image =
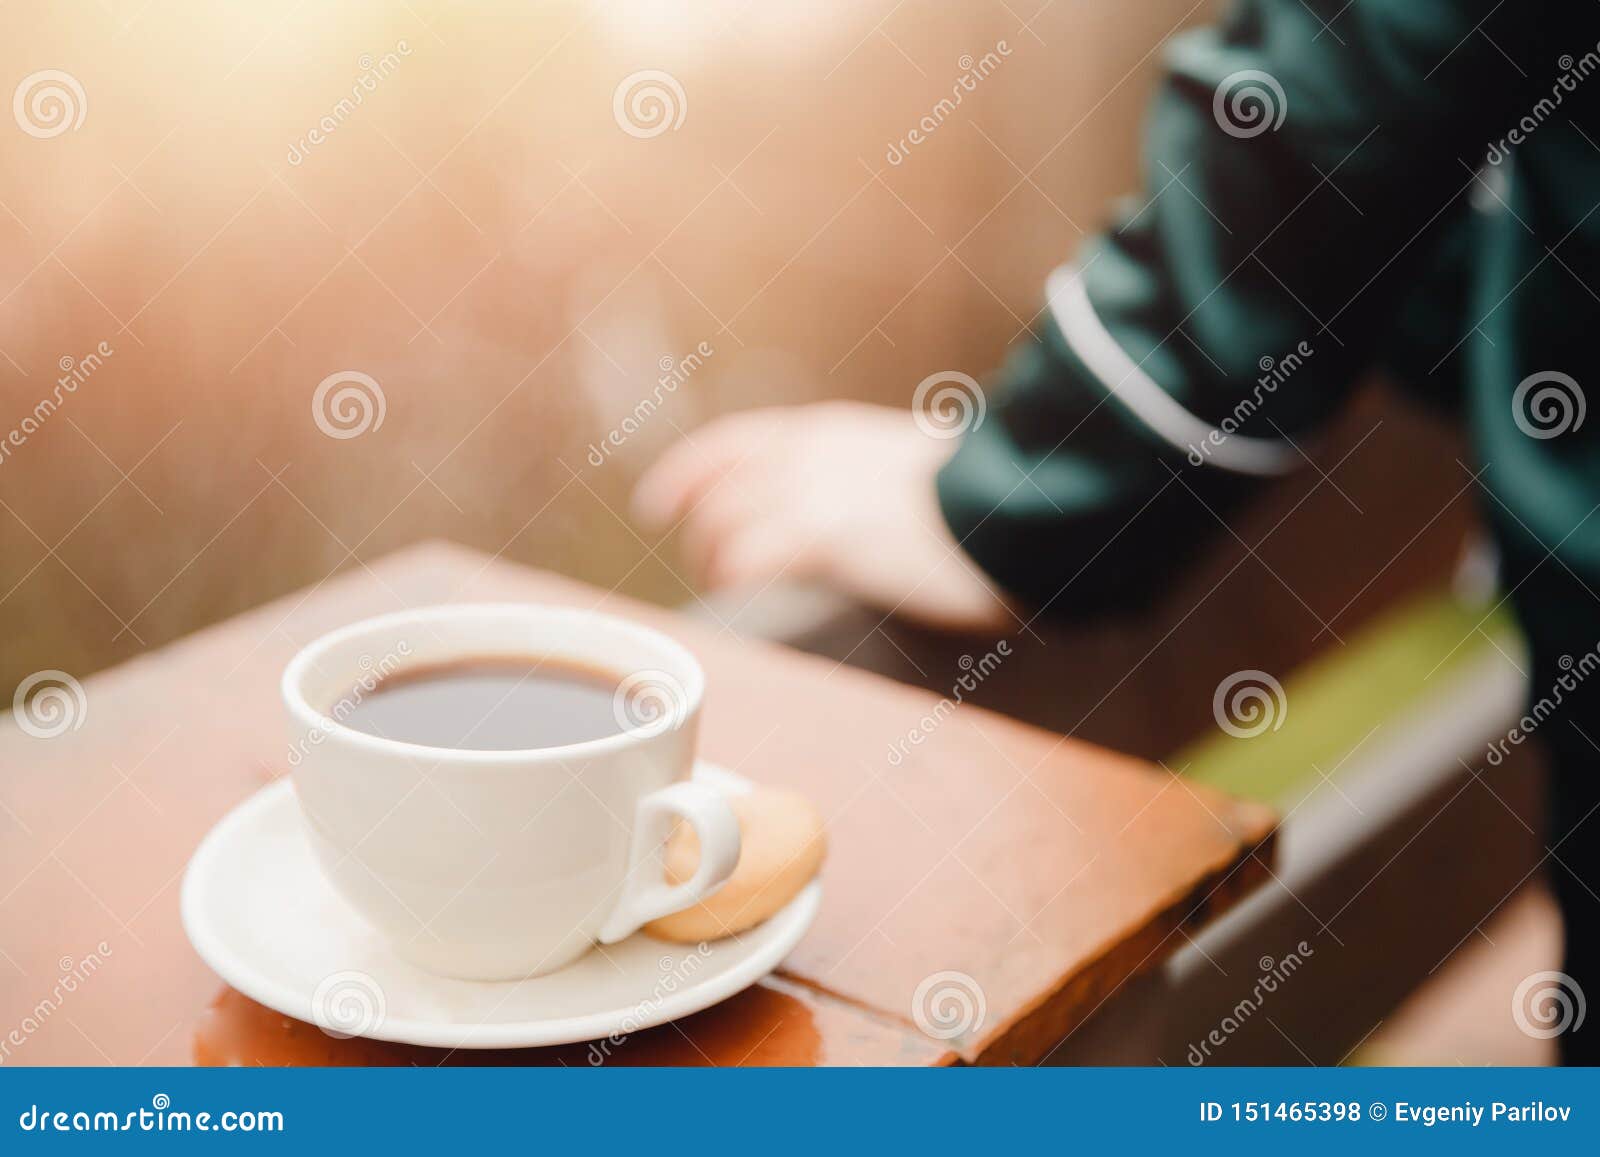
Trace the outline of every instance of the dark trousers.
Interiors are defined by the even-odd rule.
[[[1600,591],[1600,576],[1579,579],[1574,566],[1526,549],[1508,551],[1502,574],[1531,650],[1529,701],[1523,729],[1548,752],[1550,769],[1544,865],[1563,918],[1565,945],[1561,976],[1536,979],[1517,1009],[1519,1028],[1545,1035],[1564,1025],[1554,1038],[1563,1064],[1600,1065],[1600,1020],[1592,1023],[1586,1005],[1600,998],[1600,602],[1591,591]]]
[[[1545,866],[1564,921],[1565,945],[1562,970],[1567,980],[1552,979],[1545,996],[1554,1003],[1544,1009],[1546,1017],[1564,1018],[1571,1025],[1555,1037],[1563,1064],[1600,1065],[1600,1022],[1590,1023],[1586,1008],[1589,998],[1600,999],[1600,751],[1589,745],[1585,735],[1600,741],[1600,732],[1576,720],[1557,722],[1555,732],[1545,744],[1552,756],[1548,831],[1544,842],[1551,853]],[[1575,744],[1559,734],[1564,722]],[[1563,1021],[1550,1021],[1550,1028]]]

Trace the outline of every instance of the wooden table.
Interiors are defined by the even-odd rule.
[[[488,1054],[438,1051],[331,1037],[255,1004],[221,984],[190,949],[178,923],[178,885],[188,857],[206,830],[233,805],[286,770],[276,679],[290,654],[321,632],[366,615],[443,600],[523,600],[596,607],[638,617],[672,633],[700,654],[710,680],[702,729],[704,754],[751,778],[801,789],[820,805],[831,831],[823,912],[778,973],[718,1007],[627,1039],[609,1064],[904,1064],[1035,1063],[1131,975],[1153,966],[1185,941],[1180,933],[1228,906],[1265,877],[1274,818],[1267,810],[1194,787],[1152,767],[967,706],[937,713],[938,697],[784,649],[734,637],[667,611],[448,545],[428,543],[245,614],[84,681],[87,707],[80,728],[43,739],[0,725],[0,1059],[12,1064],[587,1063],[585,1046]],[[964,973],[981,989],[986,1014],[975,1030],[945,1041],[919,1031],[912,1005],[919,983],[938,972]],[[888,751],[914,728],[928,736],[896,765]],[[96,971],[64,989],[59,978],[93,953]]]

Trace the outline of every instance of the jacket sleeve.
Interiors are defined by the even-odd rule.
[[[1388,335],[1418,264],[1466,216],[1476,172],[1529,93],[1525,69],[1543,84],[1561,50],[1530,42],[1560,39],[1549,20],[1493,4],[1436,0],[1244,0],[1222,25],[1175,37],[1145,134],[1144,191],[1121,209],[1115,224],[1048,280],[1048,309],[1031,341],[1015,349],[988,398],[988,410],[938,477],[946,521],[974,560],[1013,595],[1056,614],[1075,615],[1128,606],[1162,590],[1167,575],[1213,533],[1254,486],[1303,462],[1299,446],[1333,413],[1354,378],[1383,359]]]

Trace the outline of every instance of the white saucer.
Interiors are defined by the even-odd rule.
[[[262,789],[231,811],[206,835],[187,867],[180,906],[186,934],[201,958],[231,986],[263,1005],[336,1034],[447,1048],[509,1048],[553,1045],[621,1036],[702,1010],[741,991],[772,971],[806,933],[821,904],[821,884],[815,880],[781,911],[753,930],[705,946],[670,944],[639,933],[619,944],[591,951],[567,968],[533,979],[492,983],[450,979],[430,974],[398,958],[327,883],[313,857],[291,783],[286,777]],[[702,760],[694,777],[735,795],[751,789],[751,782]]]

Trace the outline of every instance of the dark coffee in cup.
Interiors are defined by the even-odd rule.
[[[345,701],[353,705],[340,722],[354,730],[401,742],[458,750],[513,751],[558,747],[614,735],[626,729],[616,701],[622,675],[557,658],[492,656],[461,659],[403,670],[383,678],[373,689],[349,694]]]

